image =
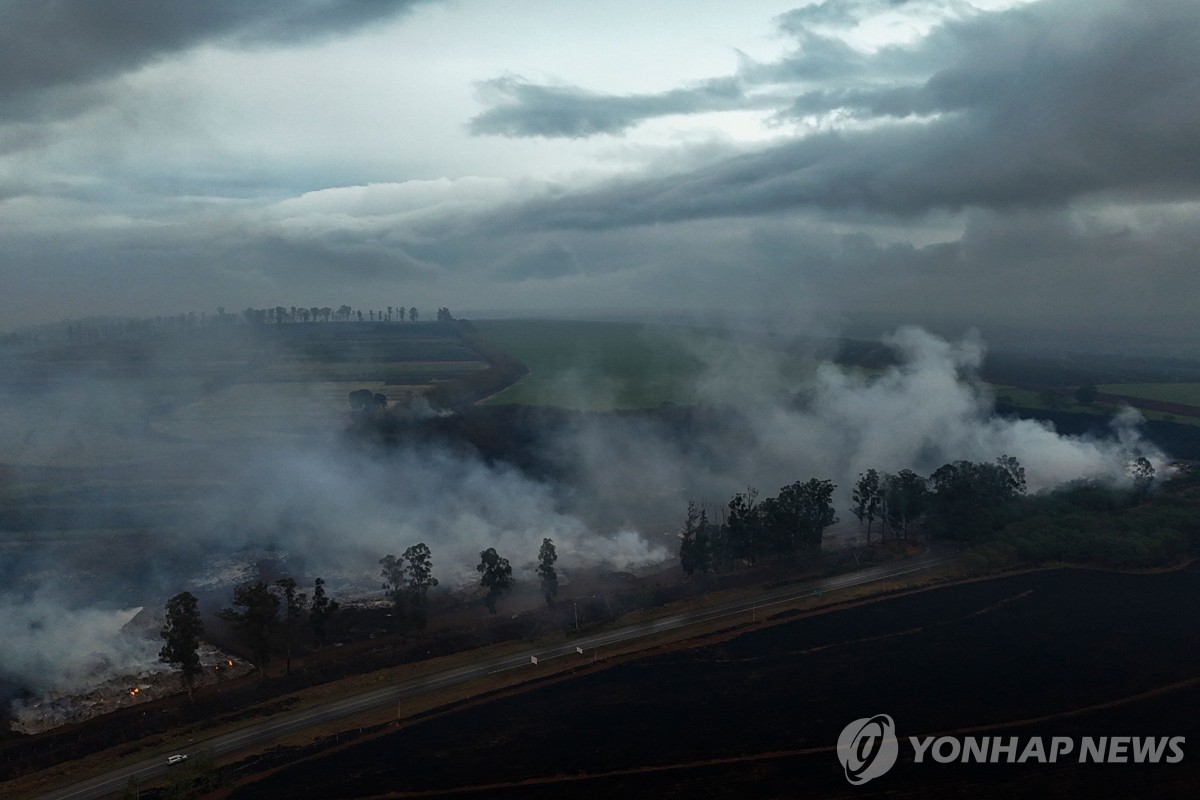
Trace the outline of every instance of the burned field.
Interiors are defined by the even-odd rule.
[[[1198,777],[1193,743],[1200,740],[1200,686],[1195,682],[1200,623],[1192,611],[1200,600],[1200,569],[1194,566],[1177,572],[1139,575],[1077,570],[1041,571],[939,588],[818,614],[596,670],[413,723],[375,739],[311,757],[235,790],[233,797],[361,797],[426,792],[465,797],[762,796],[927,792],[930,788],[978,796],[1008,796],[1055,788],[1180,792]],[[1186,736],[1185,759],[1179,764],[960,764],[912,763],[912,749],[904,744],[896,768],[865,788],[847,785],[832,749],[847,722],[879,713],[891,714],[901,737],[953,732],[1029,736]]]

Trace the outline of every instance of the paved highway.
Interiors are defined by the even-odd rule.
[[[927,553],[911,559],[766,591],[754,599],[735,602],[701,610],[662,617],[575,639],[561,645],[530,648],[517,654],[489,659],[299,711],[275,715],[271,719],[247,726],[234,732],[193,743],[184,752],[192,753],[207,749],[218,755],[226,754],[250,745],[260,744],[311,726],[343,718],[407,698],[504,671],[529,667],[535,658],[539,663],[556,658],[569,657],[593,659],[597,649],[699,623],[761,611],[769,614],[771,607],[809,596],[888,579],[928,569],[947,560],[949,556]],[[141,783],[168,771],[165,753],[41,796],[36,800],[89,800],[122,790],[134,775]]]

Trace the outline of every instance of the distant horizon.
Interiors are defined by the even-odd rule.
[[[354,304],[444,298],[465,315],[677,318],[692,312],[797,330],[875,329],[902,321],[947,330],[973,324],[1011,339],[1064,336],[1100,347],[1172,349],[1200,337],[1196,319],[1200,132],[1200,6],[1191,0],[1000,0],[896,2],[881,0],[750,0],[744,3],[523,0],[515,6],[485,0],[202,4],[182,14],[172,5],[112,1],[100,12],[81,2],[17,5],[0,37],[0,324],[5,330],[91,315],[139,316],[143,309],[195,309],[289,297],[339,297]]]
[[[1200,337],[1188,330],[1190,320],[1178,320],[1176,325],[1164,325],[1152,320],[1141,321],[1136,334],[1127,330],[1116,332],[1071,326],[1053,327],[966,319],[947,314],[932,317],[906,318],[897,315],[873,314],[852,315],[840,320],[807,325],[780,324],[751,314],[732,314],[715,309],[675,310],[597,309],[540,309],[464,308],[461,312],[452,305],[447,306],[456,320],[547,320],[675,325],[748,332],[808,339],[845,339],[878,340],[909,324],[951,340],[978,333],[988,347],[1022,352],[1054,354],[1083,353],[1123,355],[1153,355],[1186,360],[1200,358]],[[218,308],[145,315],[89,315],[1,330],[0,335],[16,335],[61,329],[67,325],[93,321],[113,323],[173,318],[205,312],[211,320]],[[232,312],[228,306],[225,313],[236,316],[241,325],[243,306]],[[422,315],[417,323],[434,321],[433,315]],[[252,308],[291,308],[291,306],[266,305]]]

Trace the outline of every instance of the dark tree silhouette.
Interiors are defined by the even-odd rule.
[[[697,572],[705,574],[712,570],[713,563],[712,544],[712,525],[708,520],[706,510],[702,507],[698,508],[694,502],[689,502],[687,514],[684,527],[680,534],[681,539],[679,554],[681,566],[688,576]]]
[[[272,637],[278,622],[280,599],[265,582],[260,581],[234,589],[233,607],[224,609],[220,614],[220,618],[232,624],[236,633],[251,652],[250,660],[258,670],[260,678],[265,680],[265,666],[270,662]]]
[[[283,626],[283,642],[285,654],[285,671],[287,675],[291,676],[291,665],[293,648],[298,627],[307,607],[308,601],[307,595],[303,592],[297,593],[295,580],[289,577],[276,580],[276,584],[282,595],[284,603]]]
[[[432,575],[431,549],[424,543],[419,543],[406,549],[402,557],[403,561],[407,562],[404,568],[404,592],[407,597],[413,621],[419,631],[425,628],[427,621],[427,597],[429,589],[438,586],[438,580]]]
[[[485,597],[485,604],[492,614],[496,614],[496,601],[502,593],[511,590],[513,584],[512,569],[508,560],[500,556],[493,547],[480,552],[481,561],[477,566],[477,571],[481,574],[480,585],[488,591]]]
[[[324,588],[325,584],[324,580],[318,576],[315,581],[308,621],[309,626],[313,633],[315,647],[320,647],[325,643],[328,621],[339,609],[339,603],[329,598]]]
[[[859,479],[855,485],[852,495],[853,505],[851,510],[861,524],[865,520],[867,524],[867,543],[870,544],[871,529],[874,519],[879,515],[880,507],[880,475],[875,469],[870,469],[864,474],[860,473]]]
[[[924,512],[927,502],[928,490],[926,486],[926,480],[909,469],[904,469],[897,475],[884,474],[881,480],[881,492],[883,500],[883,517],[895,536],[901,534],[908,540],[911,525],[918,521]]]
[[[386,595],[393,603],[394,624],[398,627],[403,628],[406,620],[405,605],[405,595],[406,573],[404,558],[388,554],[378,561],[381,566],[382,587]]]
[[[756,560],[762,545],[762,518],[756,503],[758,490],[748,486],[745,493],[738,493],[728,502],[726,522],[721,526],[722,550],[720,554],[722,565],[753,564]]]
[[[943,465],[929,477],[928,486],[931,491],[928,498],[933,518],[942,535],[952,538],[976,538],[1000,527],[1005,521],[1013,502],[1026,492],[1024,471],[1015,458],[1003,456],[994,463],[978,463],[959,461]]]
[[[761,505],[761,513],[764,532],[764,545],[779,554],[801,551],[819,551],[825,529],[838,521],[832,503],[832,496],[836,487],[830,480],[820,480],[813,478],[806,482],[797,482],[781,488],[778,496],[765,500]]]
[[[554,565],[558,558],[555,547],[551,539],[545,537],[538,552],[539,565],[536,570],[540,580],[541,589],[548,606],[552,606],[558,590],[558,577]]]
[[[198,653],[199,644],[204,631],[203,623],[198,610],[198,599],[187,592],[182,592],[169,599],[166,605],[166,622],[159,635],[165,641],[158,658],[162,662],[179,666],[181,683],[191,702],[196,678],[203,672]]]

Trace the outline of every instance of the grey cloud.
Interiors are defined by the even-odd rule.
[[[499,279],[516,281],[553,279],[580,273],[579,263],[574,253],[558,242],[547,242],[530,248],[503,259],[492,274]]]
[[[830,265],[821,293],[851,308],[878,313],[888,311],[923,319],[952,315],[992,325],[1041,326],[1061,331],[1091,329],[1126,338],[1121,350],[1133,345],[1133,332],[1192,337],[1193,322],[1187,322],[1189,299],[1200,292],[1200,280],[1189,252],[1200,240],[1187,222],[1130,226],[1083,212],[1016,210],[998,213],[985,211],[970,212],[963,235],[951,240],[922,246],[859,234],[845,235],[829,255]]]
[[[244,46],[317,38],[350,30],[407,10],[427,0],[210,0],[110,0],[101,4],[87,0],[13,0],[0,8],[0,117],[11,119],[41,116],[62,116],[86,103],[88,97],[71,94],[69,87],[111,77],[143,65],[165,55],[211,40],[225,40]]]
[[[809,25],[831,25],[844,26],[853,25],[869,14],[892,8],[917,5],[913,0],[825,0],[785,12],[776,19],[780,30],[789,33],[804,33]]]
[[[739,80],[735,78],[714,79],[691,87],[650,95],[604,95],[569,86],[548,86],[535,84],[518,77],[504,77],[482,83],[480,93],[494,103],[493,107],[473,118],[468,129],[475,135],[531,136],[580,138],[600,134],[618,134],[647,119],[664,115],[729,110],[755,106],[755,101],[747,97]]]
[[[899,215],[920,215],[932,209],[1003,208],[1061,204],[1085,194],[1114,191],[1153,197],[1191,197],[1200,186],[1200,42],[1200,6],[1189,2],[1169,2],[1148,6],[1119,2],[1089,6],[1090,17],[1081,18],[1079,5],[1061,2],[1038,4],[943,26],[923,47],[960,57],[919,86],[805,95],[795,113],[831,110],[846,103],[862,117],[935,116],[922,122],[879,122],[870,128],[806,136],[686,172],[628,181],[527,208],[521,214],[529,227],[594,229],[713,217],[773,214],[792,208],[865,209]]]
[[[805,31],[796,33],[798,45],[795,51],[775,62],[763,63],[743,62],[739,73],[744,80],[750,83],[790,83],[794,82],[813,83],[851,79],[863,74],[870,66],[870,58],[836,38]]]
[[[610,95],[574,87],[536,84],[518,76],[507,76],[479,83],[479,93],[490,108],[470,120],[468,127],[472,134],[517,137],[558,137],[573,138],[619,134],[647,120],[668,115],[751,109],[778,109],[786,102],[776,93],[748,91],[756,86],[803,81],[841,79],[861,72],[867,64],[865,57],[837,39],[803,31],[795,34],[800,41],[797,51],[777,63],[759,64],[742,54],[737,75],[708,79],[680,89],[645,95]]]

